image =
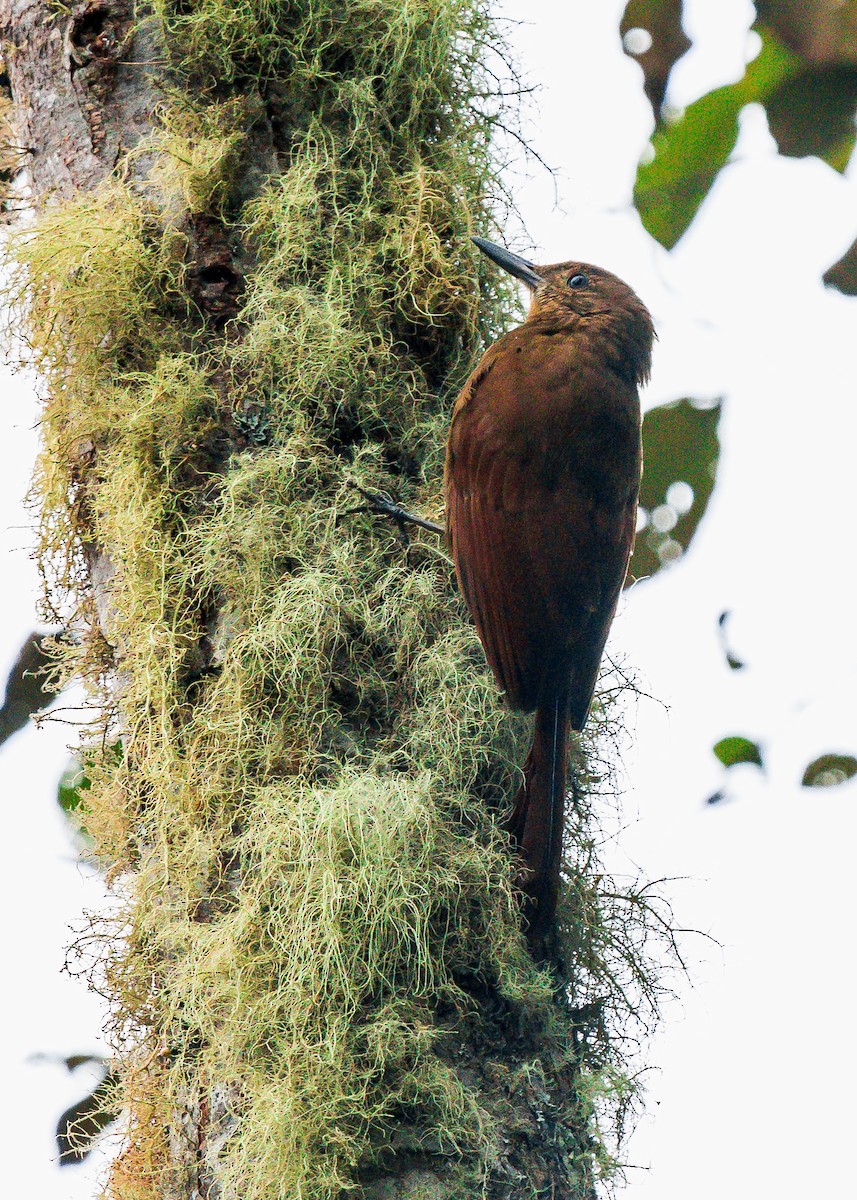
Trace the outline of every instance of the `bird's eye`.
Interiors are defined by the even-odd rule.
[[[578,289],[585,287],[589,284],[589,278],[584,273],[576,273],[568,278],[567,282],[567,286],[571,288]]]

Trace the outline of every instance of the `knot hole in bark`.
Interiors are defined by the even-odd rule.
[[[242,287],[242,277],[230,264],[220,261],[214,261],[198,266],[191,276],[190,290],[199,308],[206,312],[215,323],[224,321],[235,314],[239,295]]]
[[[115,63],[122,54],[130,26],[130,14],[124,10],[124,6],[114,7],[101,3],[89,3],[73,10],[67,33],[67,46],[72,74],[79,68],[95,63],[106,65]]]

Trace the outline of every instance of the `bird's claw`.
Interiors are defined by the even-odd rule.
[[[390,519],[395,525],[398,537],[404,548],[409,547],[410,539],[407,529],[408,524],[414,524],[432,532],[443,533],[442,527],[406,510],[394,501],[387,493],[368,490],[351,480],[350,485],[361,494],[367,503],[348,510],[345,515],[365,512]]]
[[[392,520],[396,528],[396,535],[406,550],[411,542],[406,527],[406,521],[399,507],[387,493],[370,491],[353,482],[351,484],[364,498],[366,503],[347,510],[346,515],[362,513],[387,517]]]

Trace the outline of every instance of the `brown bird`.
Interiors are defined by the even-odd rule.
[[[534,738],[508,827],[524,859],[529,939],[538,944],[553,920],[558,896],[566,788],[568,731],[583,729],[605,644],[625,576],[634,537],[641,470],[641,430],[638,386],[648,378],[654,332],[650,313],[626,283],[599,267],[573,261],[539,267],[483,239],[473,238],[480,251],[531,289],[531,302],[526,322],[492,344],[463,388],[454,407],[446,457],[446,523],[460,589],[472,615],[489,664],[511,708],[535,712]]]
[[[581,730],[587,716],[605,643],[626,573],[634,537],[641,470],[641,428],[638,386],[648,379],[654,331],[649,311],[623,281],[596,266],[575,261],[539,267],[481,238],[472,239],[481,251],[531,290],[527,321],[489,347],[455,402],[448,442],[445,474],[446,526],[460,589],[472,615],[489,664],[511,708],[535,712],[534,736],[508,826],[524,861],[527,931],[533,949],[541,948],[557,905],[563,833],[569,728]],[[405,537],[405,521],[442,533],[441,527],[405,511],[382,494],[363,492],[369,503],[359,508],[391,517]]]

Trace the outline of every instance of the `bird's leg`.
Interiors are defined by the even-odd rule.
[[[366,504],[347,510],[347,514],[365,512],[386,517],[392,520],[396,525],[400,539],[406,548],[409,543],[407,525],[411,524],[442,535],[444,531],[442,526],[410,512],[394,502],[390,496],[385,493],[368,491],[352,481],[351,485],[364,497]]]

